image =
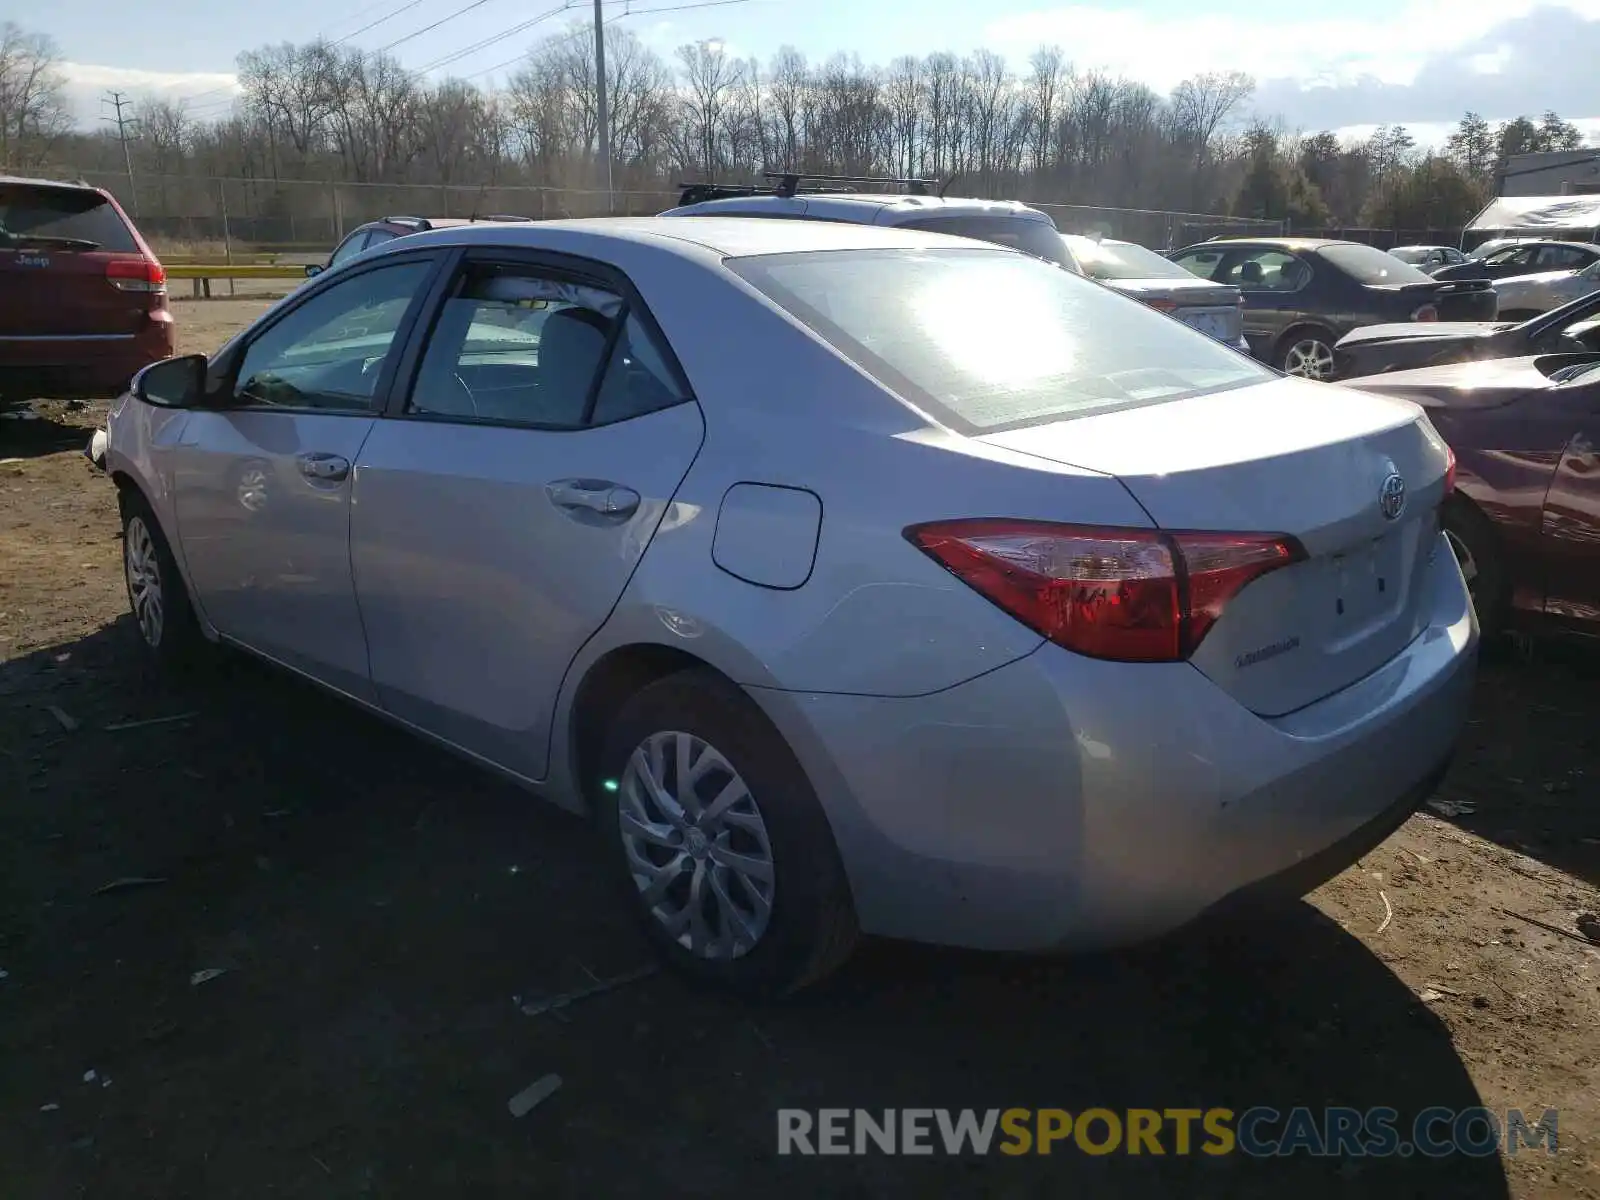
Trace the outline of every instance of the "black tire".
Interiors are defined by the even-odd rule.
[[[1446,503],[1441,514],[1441,523],[1462,568],[1477,613],[1481,636],[1486,641],[1492,641],[1504,631],[1510,611],[1511,589],[1498,536],[1491,522],[1474,505],[1457,497]]]
[[[148,654],[162,668],[175,669],[191,665],[207,645],[168,543],[148,502],[138,491],[128,486],[120,492],[119,501],[123,525],[123,560],[125,583],[137,636]],[[152,602],[158,606],[157,620],[150,620]]]
[[[765,717],[736,687],[712,671],[698,669],[674,674],[642,688],[624,704],[607,731],[598,782],[592,789],[596,821],[625,896],[652,945],[672,968],[691,980],[755,999],[780,998],[828,975],[847,959],[859,935],[850,889],[824,811],[794,754]],[[764,928],[743,952],[726,948],[719,958],[693,953],[672,934],[645,899],[623,831],[623,809],[637,803],[637,778],[627,775],[633,753],[655,736],[683,733],[713,748],[747,786],[752,809],[738,805],[743,821],[763,826],[771,870],[770,907]],[[675,843],[640,847],[657,867],[671,859],[693,874],[662,900],[678,903],[704,871],[700,910],[712,909],[706,928],[727,929],[731,924],[719,920],[711,881],[718,850],[751,853],[752,834],[729,828],[731,821],[705,823],[715,842],[690,845],[688,830],[657,823]],[[704,780],[712,795],[730,776],[713,770]],[[723,869],[722,895],[730,894],[732,881]],[[748,900],[753,893],[740,887],[739,898]]]
[[[1272,365],[1281,371],[1306,377],[1325,381],[1333,378],[1334,364],[1333,347],[1338,339],[1326,327],[1306,325],[1289,330],[1280,340],[1274,350]],[[1302,349],[1311,345],[1321,347],[1316,359],[1325,363],[1324,374],[1310,375],[1299,369],[1292,369],[1292,360],[1298,358]]]

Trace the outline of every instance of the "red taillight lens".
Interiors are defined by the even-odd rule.
[[[974,519],[919,525],[905,531],[909,540],[1002,609],[1057,644],[1090,657],[1122,661],[1176,661],[1190,656],[1228,604],[1248,583],[1273,570],[1305,558],[1303,548],[1293,538],[1270,535],[1098,528],[1001,519]]]
[[[106,267],[106,279],[121,291],[136,292],[165,292],[166,275],[161,263],[149,259],[129,260],[112,260]]]
[[[1170,313],[1176,310],[1177,306],[1176,302],[1169,299],[1151,299],[1146,301],[1148,306],[1161,312]]]
[[[1443,495],[1447,497],[1455,490],[1457,474],[1457,459],[1453,449],[1446,445],[1447,463],[1444,481]]]
[[[1411,314],[1411,320],[1421,322],[1429,322],[1438,321],[1439,315],[1436,306],[1429,304],[1420,307]]]

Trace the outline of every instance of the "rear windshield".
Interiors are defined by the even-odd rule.
[[[1155,252],[1133,243],[1097,241],[1092,238],[1078,235],[1067,235],[1065,239],[1083,272],[1093,278],[1103,280],[1169,278],[1191,279],[1191,273]]]
[[[1429,276],[1412,266],[1401,261],[1388,252],[1364,244],[1337,244],[1323,247],[1319,251],[1322,258],[1362,284],[1407,284],[1432,282]]]
[[[1388,252],[1394,257],[1405,263],[1416,265],[1425,262],[1430,252],[1428,247],[1396,247]]]
[[[898,224],[898,228],[927,231],[975,239],[1013,248],[1075,271],[1080,269],[1058,231],[1046,220],[1007,216],[950,216],[926,218]]]
[[[988,250],[842,250],[728,259],[728,267],[816,333],[875,379],[944,425],[974,435],[1259,383],[1275,377],[1268,369],[1134,300],[1033,259]]]
[[[114,208],[99,194],[89,189],[36,187],[0,184],[0,243],[37,238],[63,238],[95,243],[96,248],[115,252],[138,253],[138,247],[130,230]]]

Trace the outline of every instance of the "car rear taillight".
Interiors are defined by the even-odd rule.
[[[112,260],[106,267],[106,278],[114,287],[126,292],[165,292],[166,272],[160,263],[149,259],[127,260],[128,259]]]
[[[1453,449],[1446,445],[1447,462],[1444,480],[1443,496],[1448,497],[1455,491],[1457,473],[1457,459]]]
[[[1439,317],[1438,309],[1433,304],[1425,304],[1414,311],[1411,316],[1412,321],[1425,322],[1437,321]]]
[[[1170,313],[1176,310],[1178,306],[1176,302],[1170,299],[1150,299],[1145,301],[1149,307],[1165,313]]]
[[[1090,527],[1005,519],[972,519],[923,524],[905,530],[908,540],[1005,611],[1050,640],[1074,652],[1100,659],[1149,662],[1183,660],[1195,651],[1229,602],[1248,584],[1267,573],[1305,559],[1305,549],[1291,536],[1239,533],[1190,532]]]

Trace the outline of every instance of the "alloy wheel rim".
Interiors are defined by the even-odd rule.
[[[152,647],[159,646],[164,626],[164,607],[158,560],[152,535],[141,517],[130,518],[125,532],[124,551],[125,570],[131,606],[145,641]]]
[[[643,740],[631,754],[618,785],[619,830],[629,870],[647,911],[667,935],[692,955],[706,960],[731,961],[753,951],[767,930],[772,912],[775,875],[770,836],[753,794],[725,756],[703,739],[681,731],[660,731]]]
[[[1285,371],[1289,374],[1317,380],[1325,380],[1331,375],[1333,364],[1333,354],[1328,345],[1317,339],[1304,339],[1294,344],[1289,350],[1285,359]]]

